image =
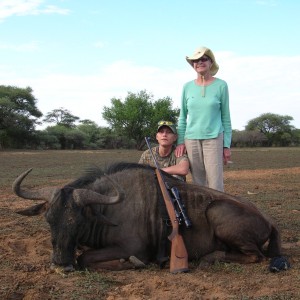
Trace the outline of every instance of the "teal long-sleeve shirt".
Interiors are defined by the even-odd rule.
[[[229,95],[227,83],[219,78],[215,78],[215,80],[210,84],[204,87],[196,84],[195,80],[187,82],[184,86],[182,93],[180,114],[178,122],[178,144],[183,144],[185,139],[209,139],[216,138],[222,131],[224,135],[224,147],[230,148],[232,131],[229,104]]]

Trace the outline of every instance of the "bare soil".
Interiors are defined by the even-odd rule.
[[[1,186],[0,205],[0,299],[105,299],[109,300],[126,299],[280,299],[300,299],[300,149],[254,150],[233,150],[233,158],[234,163],[225,168],[225,182],[226,192],[250,199],[262,210],[266,212],[276,220],[281,230],[284,254],[289,258],[292,268],[287,271],[271,274],[268,269],[269,262],[247,265],[217,263],[211,266],[198,268],[197,262],[190,263],[190,273],[170,275],[168,268],[160,270],[156,265],[149,265],[146,269],[122,271],[104,271],[100,273],[84,271],[76,271],[69,274],[57,273],[50,270],[49,266],[51,251],[51,245],[49,228],[43,216],[33,217],[26,217],[16,214],[15,211],[32,205],[33,201],[23,200],[14,195],[11,190],[11,184],[18,174],[31,167],[35,168],[24,184],[29,187],[60,186],[77,177],[84,166],[91,164],[103,165],[115,160],[137,161],[142,152],[134,151],[77,151],[25,151],[0,152],[0,182]]]

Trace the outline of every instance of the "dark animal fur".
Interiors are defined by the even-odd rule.
[[[153,168],[139,164],[122,162],[110,165],[103,170],[95,166],[87,169],[81,177],[52,194],[48,192],[49,197],[45,216],[50,225],[53,245],[53,255],[52,262],[57,265],[69,266],[75,263],[75,254],[78,247],[85,249],[79,260],[82,265],[94,269],[101,268],[101,262],[113,261],[133,255],[145,263],[156,261],[158,255],[165,240],[165,225],[160,213],[159,202],[161,194]],[[165,174],[165,178],[169,185],[177,187],[193,225],[192,229],[187,229],[182,225],[181,230],[190,259],[199,259],[203,261],[212,262],[216,260],[231,262],[248,263],[258,262],[265,259],[265,255],[272,257],[281,257],[280,236],[276,225],[259,211],[255,205],[244,199],[239,198],[207,188],[196,185],[184,183],[169,175]],[[82,207],[73,199],[73,191],[77,189],[84,189],[91,190],[104,195],[114,195],[115,191],[105,174],[120,186],[125,192],[126,197],[124,201],[113,205],[90,205]],[[42,212],[41,206],[32,210],[28,209],[28,213],[37,214]],[[15,188],[15,192],[20,196],[31,194]],[[268,251],[264,253],[263,245],[269,241]],[[25,173],[18,184],[26,177]]]

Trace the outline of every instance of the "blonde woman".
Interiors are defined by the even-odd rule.
[[[230,159],[231,154],[230,149],[232,131],[229,104],[229,96],[227,83],[223,80],[216,77],[215,76],[219,68],[212,51],[206,47],[201,47],[195,50],[193,55],[186,57],[187,62],[192,66],[196,73],[196,79],[188,82],[184,85],[182,93],[180,114],[178,125],[178,136],[176,152],[176,156],[182,156],[183,153],[187,152],[190,163],[190,168],[194,183],[209,187],[220,191],[224,191],[223,175],[223,163],[226,164]]]

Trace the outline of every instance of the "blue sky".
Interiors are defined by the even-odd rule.
[[[170,96],[175,107],[179,107],[182,87],[184,83],[195,78],[195,73],[185,60],[185,55],[191,55],[198,46],[206,46],[212,49],[221,68],[216,76],[225,80],[229,85],[232,128],[242,130],[248,121],[264,113],[269,112],[293,117],[292,125],[300,129],[300,42],[299,36],[300,22],[300,1],[294,0],[216,0],[212,1],[192,0],[118,0],[114,1],[90,0],[0,0],[0,84],[21,87],[31,86],[34,96],[38,99],[37,107],[45,114],[61,106],[82,119],[91,119],[101,126],[108,126],[102,118],[103,106],[111,106],[111,99],[115,97],[125,99],[128,92],[137,92],[144,90],[154,95],[154,99]]]

